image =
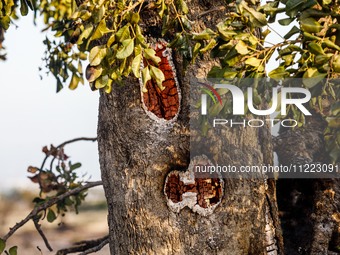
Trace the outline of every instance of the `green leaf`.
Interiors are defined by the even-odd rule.
[[[182,0],[179,0],[179,4],[180,8],[184,14],[187,14],[189,10],[187,4],[186,5],[186,1]]]
[[[0,19],[0,26],[4,28],[6,30],[8,29],[11,21],[9,16],[5,16],[1,18]]]
[[[151,65],[150,66],[150,74],[153,79],[155,79],[158,86],[161,90],[164,90],[165,88],[162,84],[165,79],[164,73],[158,68]]]
[[[294,18],[287,18],[279,20],[278,19],[279,24],[283,26],[287,26],[288,25],[296,19]]]
[[[332,0],[322,0],[322,1],[324,5],[328,5],[328,4],[332,3]]]
[[[134,47],[134,39],[127,39],[122,42],[122,46],[118,51],[116,55],[117,59],[123,59],[128,57],[133,53]]]
[[[114,43],[116,38],[115,34],[112,34],[108,40],[106,45],[108,46],[106,47],[109,47]]]
[[[207,45],[199,51],[202,53],[204,53],[210,50],[215,47],[215,45],[218,43],[214,40],[216,39],[211,39]]]
[[[76,163],[71,165],[70,166],[70,171],[72,171],[76,169],[81,167],[81,163]]]
[[[14,246],[10,248],[8,252],[9,252],[10,255],[17,255],[17,246]]]
[[[258,38],[252,34],[250,34],[248,40],[251,44],[252,45],[254,46],[258,44],[259,42]]]
[[[28,13],[28,6],[26,0],[20,0],[20,11],[22,16],[26,16]]]
[[[200,33],[192,33],[193,35],[192,39],[195,40],[207,40],[211,39],[211,36],[217,34],[209,28],[208,28],[206,29]]]
[[[87,54],[83,52],[79,52],[79,59],[83,60],[87,60]]]
[[[6,246],[6,242],[4,240],[0,238],[0,254],[4,251]]]
[[[194,62],[200,51],[201,43],[197,42],[194,47],[193,50],[193,56],[192,61]]]
[[[340,128],[340,118],[338,117],[327,117],[326,120],[328,122],[328,126],[331,128]]]
[[[151,60],[156,64],[158,64],[161,60],[161,58],[157,56],[156,57],[156,53],[155,50],[151,49],[152,48],[148,48],[144,50],[144,56],[146,59],[150,59]]]
[[[142,33],[141,34],[140,28],[137,24],[136,26],[136,37],[137,43],[141,45],[145,48],[148,48],[149,47],[147,43],[146,44],[146,40]]]
[[[296,16],[300,10],[300,7],[302,7],[306,0],[288,0],[286,3],[286,14],[290,17],[292,18]]]
[[[271,32],[271,30],[267,29],[262,32],[262,37],[265,39]]]
[[[108,75],[102,75],[104,76],[100,76],[97,80],[96,78],[95,84],[95,88],[97,89],[104,88],[108,83],[108,79],[109,79]]]
[[[288,39],[295,34],[300,32],[301,30],[295,26],[293,26],[291,30],[283,37],[286,39]]]
[[[319,55],[323,55],[325,54],[322,47],[320,47],[322,46],[314,42],[310,42],[308,45],[308,49],[312,54]]]
[[[327,55],[317,55],[314,60],[315,65],[317,66],[321,66],[328,62],[331,56],[330,57],[328,53]],[[334,64],[333,67],[334,69]]]
[[[104,59],[107,54],[107,48],[104,46],[96,46],[91,49],[89,56],[90,65],[92,66],[96,66],[100,64],[103,59]]]
[[[290,44],[292,45],[290,45],[283,49],[279,51],[279,55],[282,56],[290,54],[294,52],[300,52],[302,51],[301,48],[296,45]]]
[[[338,56],[340,55],[336,56],[332,64],[333,70],[338,73],[340,73],[340,56]]]
[[[77,88],[79,83],[80,79],[75,73],[73,73],[71,81],[69,85],[69,89],[74,90]]]
[[[240,41],[236,44],[235,48],[238,53],[242,55],[245,55],[249,53],[248,47],[247,44],[242,41]]]
[[[112,86],[113,80],[111,79],[109,79],[107,84],[105,88],[104,89],[105,93],[109,94],[109,92],[110,94],[112,90]]]
[[[102,19],[100,23],[98,25],[96,29],[91,38],[91,40],[95,40],[100,38],[107,33],[112,32],[109,28],[108,30],[105,19]]]
[[[97,10],[92,13],[94,21],[94,23],[99,23],[102,19],[105,13],[105,9],[106,10],[103,4],[102,6],[100,6]]]
[[[148,65],[147,67],[145,67],[142,71],[142,77],[143,85],[142,92],[145,93],[147,92],[147,88],[146,87],[147,82],[152,79],[150,73]]]
[[[56,216],[53,210],[52,209],[48,209],[47,217],[47,221],[51,223],[56,219]]]
[[[240,8],[243,9],[245,16],[248,16],[251,23],[254,27],[262,27],[266,25],[267,24],[267,20],[265,15],[248,6],[248,4],[243,0],[240,4]]]
[[[138,54],[133,60],[131,65],[133,74],[134,74],[136,78],[140,78],[140,73],[142,57],[142,54]]]
[[[230,30],[228,26],[227,26],[222,22],[220,22],[217,26],[218,31],[222,39],[226,41],[229,41],[236,35],[238,34],[234,31]]]
[[[322,38],[313,35],[307,32],[303,32],[304,38],[306,40],[316,40],[317,41],[321,39]]]
[[[245,64],[250,65],[254,67],[258,67],[261,63],[261,60],[257,58],[253,57],[248,58],[245,62]]]
[[[276,79],[280,79],[284,78],[289,77],[289,72],[287,72],[284,66],[279,66],[279,67],[275,69],[270,72],[269,72],[268,76],[271,78]]]
[[[226,71],[223,73],[223,77],[227,79],[231,79],[235,78],[238,74],[238,72],[234,71]]]
[[[129,24],[126,25],[117,31],[119,32],[116,33],[116,37],[117,41],[122,42],[127,39],[130,38]]]
[[[133,13],[131,17],[131,22],[132,24],[136,24],[140,21],[140,17],[139,13]]]
[[[158,7],[159,11],[158,13],[161,18],[163,17],[164,13],[164,12],[167,8],[166,3],[165,5],[165,0],[161,0],[160,6],[159,9]]]
[[[242,56],[239,55],[239,56],[234,57],[229,59],[225,61],[230,67],[232,67],[239,63],[242,57]]]
[[[323,45],[328,46],[326,47],[332,48],[336,50],[340,51],[340,47],[330,40],[328,39],[326,39],[323,41]]]
[[[327,75],[327,73],[319,73],[317,68],[313,67],[312,68],[308,68],[306,72],[304,73],[302,82],[306,88],[312,88],[322,81]]]
[[[81,33],[78,39],[77,44],[80,45],[83,43],[83,40],[89,38],[90,35],[93,29],[93,25],[91,24],[86,24],[84,31]]]
[[[301,30],[305,32],[312,33],[317,33],[321,31],[322,27],[314,18],[305,18],[307,19],[302,19],[300,22],[301,26]]]

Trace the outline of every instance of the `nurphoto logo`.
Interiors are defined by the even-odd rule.
[[[210,91],[209,95],[206,93],[201,93],[201,115],[208,115],[208,96],[212,96],[217,97],[219,103],[222,104],[221,98],[217,91],[219,89],[230,91],[232,98],[232,116],[241,116],[247,114],[246,107],[251,114],[258,116],[270,116],[279,110],[282,116],[287,116],[287,109],[290,105],[294,106],[306,116],[312,115],[303,104],[310,102],[311,96],[310,91],[304,88],[298,87],[275,87],[271,88],[271,103],[268,109],[259,109],[255,108],[253,99],[254,95],[254,90],[252,87],[248,87],[246,93],[240,88],[235,85],[229,84],[215,84],[212,86],[201,83]],[[284,127],[294,127],[298,125],[298,122],[294,119],[252,119],[237,120],[221,118],[214,118],[212,122],[213,127],[220,125],[226,125],[232,127],[236,125],[246,127],[262,127],[267,121],[273,127],[278,121]],[[300,95],[294,97],[291,95]],[[222,113],[218,115],[221,117]]]

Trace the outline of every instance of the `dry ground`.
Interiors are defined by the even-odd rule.
[[[96,239],[106,235],[107,231],[107,212],[105,206],[105,199],[103,194],[100,190],[96,190],[96,194],[90,194],[88,201],[81,209],[79,215],[72,212],[67,213],[65,217],[59,217],[54,223],[49,223],[45,220],[41,222],[43,231],[49,240],[54,252],[49,252],[40,236],[36,231],[32,222],[28,222],[25,226],[18,230],[7,242],[7,247],[18,245],[18,255],[46,255],[55,254],[57,250],[71,246],[78,241]],[[23,191],[5,195],[0,195],[0,237],[4,235],[12,225],[24,218],[33,208],[32,200],[33,194],[27,191]],[[109,250],[107,245],[101,251],[96,253],[102,255],[109,255]],[[38,246],[41,250],[39,252]]]

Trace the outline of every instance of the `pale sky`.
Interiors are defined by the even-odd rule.
[[[52,144],[56,146],[66,140],[83,136],[92,137],[96,136],[98,110],[98,92],[92,92],[87,84],[73,91],[66,88],[57,94],[54,77],[50,76],[40,80],[38,67],[43,65],[42,59],[44,51],[43,41],[45,34],[41,33],[42,26],[34,27],[32,14],[17,21],[18,29],[13,24],[5,35],[4,45],[7,51],[7,61],[0,61],[0,84],[1,88],[0,97],[0,170],[2,178],[0,178],[0,191],[13,187],[31,187],[30,180],[25,176],[29,174],[25,171],[29,165],[40,166],[44,156],[41,150],[43,146]],[[100,176],[97,148],[97,144],[90,142],[79,142],[65,148],[65,152],[71,156],[72,162],[81,162],[84,166],[78,170],[82,173],[88,172],[92,176],[92,180],[98,180]]]

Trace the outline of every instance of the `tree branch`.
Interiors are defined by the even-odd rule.
[[[58,149],[65,146],[65,145],[76,142],[81,141],[90,141],[94,142],[97,141],[97,137],[92,138],[84,137],[79,137],[81,138],[77,138],[66,141],[57,146],[56,149]],[[46,155],[44,159],[40,168],[42,171],[44,167],[44,166],[46,162],[46,161],[50,155]]]
[[[40,205],[35,207],[24,219],[14,225],[10,230],[2,239],[5,241],[15,233],[15,232],[29,221],[34,219],[38,213],[45,210],[53,205],[69,196],[77,194],[85,190],[93,187],[102,185],[102,181],[97,181],[95,182],[88,182],[86,185],[78,187],[58,196],[50,199],[44,203]]]
[[[49,251],[53,251],[53,250],[46,237],[41,228],[41,225],[39,223],[39,217],[37,217],[37,215],[31,220],[33,220],[35,227],[38,232],[42,238],[44,242],[46,247],[47,247]]]
[[[55,254],[57,255],[66,255],[72,253],[81,252],[83,252],[78,255],[85,255],[96,252],[102,249],[105,245],[109,243],[109,235],[107,235],[103,237],[95,240],[87,240],[76,243],[75,246],[74,246],[60,250]]]

